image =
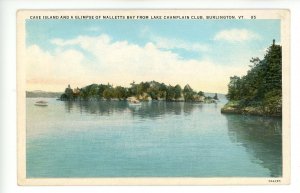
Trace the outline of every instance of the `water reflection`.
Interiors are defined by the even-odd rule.
[[[85,101],[71,102],[65,101],[64,103],[65,107],[65,111],[69,113],[76,112],[92,114],[97,114],[101,116],[110,115],[114,113],[130,112],[133,116],[137,116],[141,118],[148,118],[153,119],[164,116],[169,115],[179,115],[183,114],[185,115],[189,115],[196,109],[202,109],[202,104],[189,103],[179,102],[164,102],[162,101],[146,102],[139,106],[133,106],[129,105],[126,101]]]
[[[280,118],[270,118],[254,116],[230,115],[223,115],[226,117],[228,124],[228,134],[232,142],[236,144],[241,145],[246,148],[252,162],[258,163],[269,170],[271,174],[269,175],[272,177],[278,177],[282,176],[282,125],[281,127],[282,121]]]
[[[146,176],[150,177],[164,176],[173,177],[177,176],[200,177],[257,177],[282,176],[281,145],[281,120],[278,119],[236,115],[224,115],[220,113],[221,103],[215,104],[206,104],[167,102],[148,102],[138,106],[131,106],[126,101],[72,102],[65,102],[54,100],[49,100],[49,106],[45,108],[36,107],[33,100],[27,98],[26,119],[26,143],[27,175],[33,177],[69,177]]]

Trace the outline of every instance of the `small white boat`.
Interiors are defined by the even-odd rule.
[[[48,106],[48,102],[44,101],[40,100],[42,101],[39,101],[35,102],[35,105],[38,106]]]

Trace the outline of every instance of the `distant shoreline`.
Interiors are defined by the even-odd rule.
[[[62,92],[52,92],[42,91],[38,90],[40,91],[26,91],[26,98],[59,98],[61,96]]]

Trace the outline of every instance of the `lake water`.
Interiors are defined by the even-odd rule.
[[[42,108],[33,104],[38,100],[27,98],[27,138],[27,152],[26,156],[27,164],[27,178],[46,177],[56,178],[81,177],[278,177],[282,176],[282,151],[281,118],[267,118],[255,116],[231,115],[220,114],[220,109],[223,105],[224,101],[218,104],[198,104],[179,102],[146,102],[139,106],[131,106],[125,102],[114,101],[108,102],[64,102],[53,99],[46,99],[50,105]]]

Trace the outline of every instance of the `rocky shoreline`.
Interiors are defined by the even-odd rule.
[[[232,102],[228,102],[222,109],[221,107],[221,113],[226,114],[234,114],[251,115],[264,116],[281,117],[282,115],[282,114],[281,110],[277,111],[270,111],[268,107],[259,106],[253,107],[255,106],[241,106],[237,104]]]

